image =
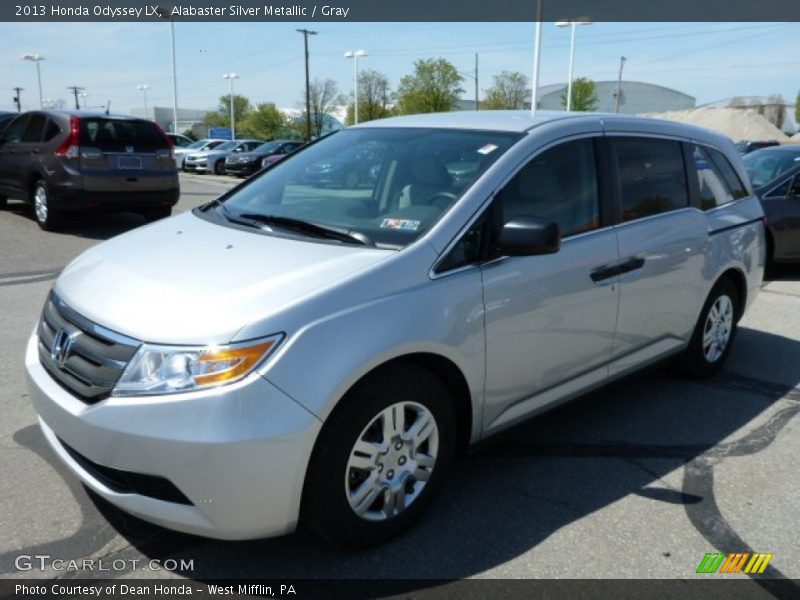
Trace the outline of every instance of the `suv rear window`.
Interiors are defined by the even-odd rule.
[[[97,148],[102,151],[117,152],[124,152],[128,151],[127,147],[132,147],[134,152],[146,152],[169,148],[168,142],[156,125],[147,121],[120,120],[100,118],[81,118],[80,125],[80,145]]]

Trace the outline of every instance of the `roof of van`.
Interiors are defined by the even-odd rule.
[[[534,113],[528,110],[487,110],[483,111],[458,111],[402,116],[376,120],[353,126],[358,128],[375,127],[406,127],[439,128],[504,131],[524,133],[542,124],[559,121],[571,121],[580,120],[627,123],[638,122],[646,123],[654,129],[669,128],[682,135],[699,135],[706,137],[711,130],[692,125],[657,119],[610,113],[590,112],[571,112],[538,110]]]

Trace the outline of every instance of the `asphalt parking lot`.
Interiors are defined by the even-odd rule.
[[[678,376],[668,363],[620,382],[523,425],[459,461],[436,504],[419,525],[392,543],[364,552],[339,552],[305,531],[277,539],[242,543],[220,542],[170,532],[126,515],[88,492],[56,462],[39,431],[24,387],[23,347],[56,274],[78,253],[98,242],[143,224],[136,214],[72,219],[62,233],[43,233],[19,204],[13,203],[0,212],[0,280],[2,359],[0,363],[0,577],[163,577],[166,572],[148,569],[149,559],[193,559],[193,568],[170,574],[175,577],[354,578],[692,578],[701,559],[709,552],[761,552],[775,555],[758,584],[769,590],[769,578],[800,579],[800,486],[797,467],[800,454],[800,270],[785,269],[766,282],[757,301],[743,321],[726,370],[713,380],[697,381]],[[15,556],[45,554],[66,560],[100,559],[125,561],[126,567],[112,572],[39,570],[17,571]],[[227,177],[182,175],[180,211],[208,201],[238,181]]]

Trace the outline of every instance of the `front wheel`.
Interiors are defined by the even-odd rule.
[[[220,160],[215,163],[214,168],[214,173],[217,175],[224,175],[225,171],[224,160]]]
[[[302,520],[334,545],[346,547],[364,547],[385,541],[398,534],[418,519],[432,499],[455,453],[455,418],[450,393],[441,380],[425,368],[411,364],[402,364],[380,371],[364,379],[345,397],[324,426],[317,442],[307,474],[302,511]]]
[[[33,199],[34,215],[38,225],[42,230],[49,231],[53,231],[61,225],[62,221],[62,216],[60,212],[51,205],[50,196],[45,183],[43,180],[37,180],[34,186],[33,193]]]
[[[702,310],[690,343],[683,357],[686,369],[692,376],[707,377],[713,375],[722,367],[730,352],[735,337],[740,310],[739,294],[734,284],[727,278],[718,282],[712,290]]]

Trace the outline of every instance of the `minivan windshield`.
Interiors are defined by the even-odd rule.
[[[234,192],[216,209],[223,217],[241,222],[242,218],[265,221],[263,217],[277,217],[275,229],[280,229],[280,222],[299,221],[362,235],[378,246],[404,247],[426,232],[507,149],[521,138],[522,134],[506,132],[418,128],[381,128],[346,129],[329,136],[281,161]]]

